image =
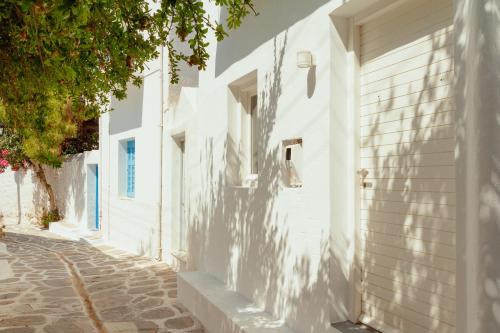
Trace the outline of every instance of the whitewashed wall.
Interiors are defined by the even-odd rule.
[[[59,210],[64,217],[64,222],[76,225],[81,229],[87,229],[89,225],[87,208],[88,194],[94,194],[95,188],[87,189],[87,177],[94,177],[93,173],[89,173],[89,165],[93,165],[98,164],[99,153],[97,150],[69,156],[63,164],[62,168],[58,169],[47,169],[47,180],[52,185],[55,192]]]
[[[326,330],[330,322],[344,320],[347,316],[345,276],[336,289],[340,295],[330,294],[330,268],[331,188],[344,174],[330,178],[330,112],[337,102],[331,103],[330,30],[332,24],[329,14],[334,6],[326,1],[295,1],[256,1],[259,17],[251,17],[223,43],[211,43],[211,57],[207,70],[200,73],[197,95],[187,92],[181,96],[178,108],[171,117],[169,138],[183,132],[186,138],[189,231],[188,269],[207,272],[276,316],[285,320],[290,327],[301,332],[320,332]],[[228,139],[229,84],[254,70],[258,72],[257,79],[261,125],[259,136],[260,171],[257,188],[236,187],[229,182],[231,145]],[[300,188],[286,188],[282,180],[282,140],[302,138],[304,150],[304,185]],[[296,52],[305,49],[314,53],[316,66],[309,70],[296,68]],[[347,222],[342,218],[337,225]],[[194,111],[190,106],[195,99]],[[281,13],[285,5],[287,14]]]
[[[60,169],[46,168],[46,175],[55,192],[59,210],[64,217],[64,221],[85,228],[87,227],[86,203],[87,199],[86,193],[87,170],[88,164],[98,164],[98,150],[69,156]],[[22,170],[15,172],[8,168],[5,173],[0,174],[0,212],[4,217],[4,224],[36,222],[47,206],[47,196],[31,170]]]
[[[121,101],[112,98],[111,105],[112,111],[104,115],[101,119],[101,155],[102,223],[103,233],[109,242],[125,250],[135,253],[152,257],[158,256],[158,228],[160,180],[160,121],[162,113],[161,94],[161,63],[158,59],[149,63],[143,75],[144,81],[142,87],[129,86],[127,98]],[[119,188],[119,150],[120,140],[135,138],[136,151],[135,198],[126,198],[120,195]]]
[[[2,174],[0,174],[0,215],[3,215],[3,223],[8,224],[13,224],[31,221],[35,221],[37,216],[42,210],[36,208],[38,203],[44,206],[43,199],[40,203],[39,186],[33,172],[29,171],[22,171],[14,172],[9,168]]]

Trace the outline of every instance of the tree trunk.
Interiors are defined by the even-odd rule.
[[[46,178],[45,172],[41,164],[36,163],[36,164],[32,165],[34,166],[35,173],[38,179],[43,186],[48,195],[49,199],[49,212],[57,213],[58,215],[58,209],[55,194],[52,187],[48,182]]]

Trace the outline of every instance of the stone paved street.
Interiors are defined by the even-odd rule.
[[[176,300],[176,273],[169,267],[144,258],[134,256],[107,246],[92,246],[82,241],[78,242],[60,238],[48,232],[26,228],[7,230],[7,236],[0,240],[0,333],[31,333],[35,332],[56,333],[72,333],[89,332],[108,333],[149,332],[184,332],[199,333],[203,332],[199,324]]]

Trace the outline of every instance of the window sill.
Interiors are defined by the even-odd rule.
[[[135,199],[135,197],[131,198],[132,197],[126,197],[120,196],[119,199],[121,200],[130,201],[134,201]]]

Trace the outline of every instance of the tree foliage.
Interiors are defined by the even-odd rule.
[[[213,33],[220,42],[227,34],[226,30],[237,28],[241,23],[243,18],[254,11],[252,0],[1,0],[0,5],[0,122],[8,129],[8,135],[0,144],[11,151],[9,157],[12,166],[24,163],[32,167],[49,194],[53,191],[46,181],[42,165],[60,167],[67,141],[76,136],[81,125],[105,112],[111,95],[121,99],[126,95],[127,83],[141,84],[141,73],[149,61],[159,56],[159,47],[165,47],[170,63],[169,75],[173,84],[179,81],[178,64],[183,61],[201,70],[205,69],[209,55],[207,51],[209,33]],[[205,6],[209,3],[229,12],[227,22],[218,22],[210,17]],[[178,39],[188,45],[188,53],[177,50],[175,46]]]
[[[170,77],[172,82],[178,82],[178,65],[182,60],[201,69],[205,68],[208,58],[208,35],[211,30],[220,41],[227,35],[226,30],[236,28],[244,17],[253,11],[252,0],[214,0],[210,2],[228,11],[228,19],[224,24],[214,20],[208,15],[205,0],[164,0],[160,2],[141,0],[2,0],[0,4],[0,121],[20,135],[26,155],[41,163],[57,167],[61,165],[61,142],[77,133],[78,123],[98,117],[108,104],[110,93],[119,98],[125,98],[127,83],[141,84],[140,74],[146,63],[159,55],[158,48],[165,45],[170,62]],[[189,44],[189,52],[182,52],[175,49],[175,38]]]
[[[14,171],[16,171],[22,168],[29,168],[29,158],[25,155],[21,141],[20,137],[13,132],[5,129],[5,133],[0,137],[0,165],[3,167],[2,174],[9,165]]]
[[[69,155],[81,153],[88,151],[95,150],[99,149],[99,126],[98,119],[93,119],[80,123],[75,137],[67,138],[61,145],[61,151],[63,155]]]

